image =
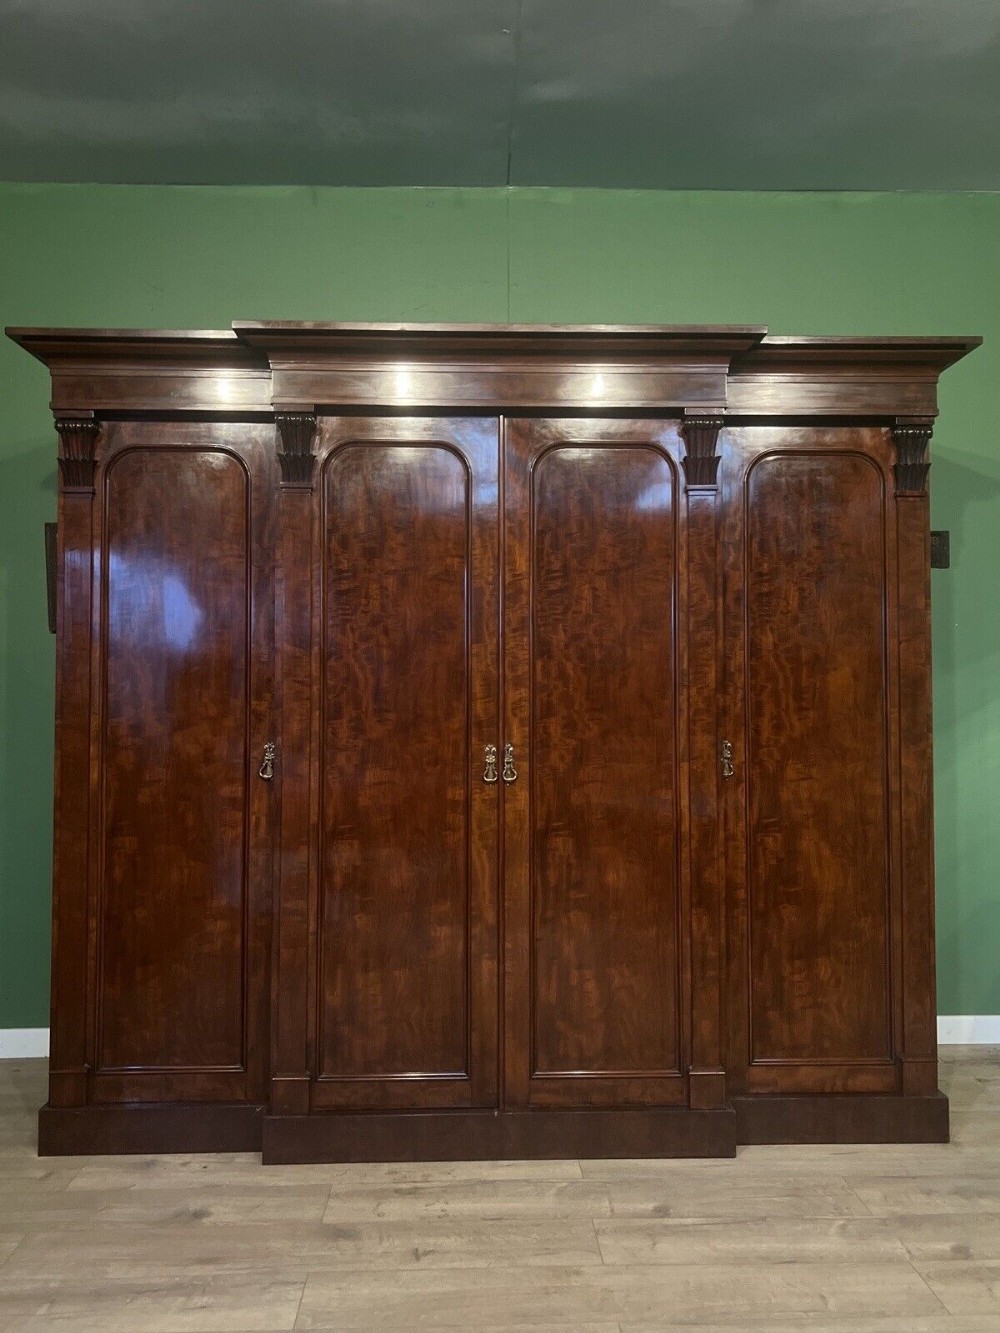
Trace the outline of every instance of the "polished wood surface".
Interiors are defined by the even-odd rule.
[[[57,607],[54,800],[50,1077],[50,1104],[54,1107],[77,1106],[86,1102],[89,1061],[89,952],[91,927],[88,893],[88,856],[91,816],[91,669],[94,568],[93,531],[94,488],[93,477],[100,430],[96,421],[57,421],[60,458],[65,462],[71,451],[86,456],[89,466],[80,486],[69,486],[64,466],[58,500],[57,547]]]
[[[324,466],[323,705],[321,827],[319,1078],[394,1078],[419,1072],[460,1078],[467,1075],[468,1015],[466,1006],[469,806],[473,763],[469,719],[471,692],[466,630],[470,584],[468,472],[463,461],[442,444],[369,446],[346,443]]]
[[[315,467],[316,418],[312,413],[276,414],[276,444],[280,475],[274,567],[277,698],[280,733],[275,751],[280,795],[280,824],[275,872],[275,891],[273,968],[269,974],[271,1007],[270,1107],[285,1114],[300,1114],[308,1108],[311,1064],[307,1033],[311,1006],[308,969],[312,890],[314,872],[315,812],[312,800],[314,760],[312,703],[315,681],[313,644],[317,573],[314,549],[316,539],[311,490]]]
[[[321,405],[516,408],[527,406],[593,411],[599,406],[662,411],[712,407],[751,417],[809,414],[857,417],[937,412],[937,376],[983,341],[977,337],[792,337],[768,334],[763,326],[467,325],[304,323],[237,321],[229,331],[8,328],[8,336],[47,364],[53,376],[53,408],[59,412],[208,410],[220,415],[316,408]]]
[[[499,431],[497,419],[440,421],[385,419],[334,422],[321,441],[321,532],[319,822],[316,982],[318,993],[314,1106],[393,1106],[496,1104],[497,785],[482,782],[485,748],[497,744],[498,483]]]
[[[735,355],[728,378],[727,408],[731,414],[752,418],[811,415],[841,418],[890,417],[923,412],[933,417],[937,409],[937,382],[939,374],[981,343],[979,338],[919,338],[798,337],[768,335],[749,351]]]
[[[682,861],[682,929],[686,919],[689,944],[687,1003],[690,1045],[687,1063],[688,1100],[691,1108],[720,1108],[727,1104],[722,1025],[724,1005],[723,977],[725,940],[724,924],[722,812],[720,803],[721,757],[730,743],[721,736],[720,698],[723,675],[721,620],[722,571],[719,516],[720,439],[724,417],[687,411],[678,428],[685,449],[681,462],[684,478],[684,539],[681,550],[682,610],[677,622],[681,681],[679,735],[682,778],[680,792],[685,832]]]
[[[666,1157],[713,1158],[735,1156],[738,1118],[733,1108],[691,1110],[677,1106],[619,1106],[600,1109],[550,1105],[543,1113],[531,1108],[420,1111],[298,1116],[264,1116],[259,1142],[264,1165],[318,1162],[358,1162],[504,1160],[559,1160],[568,1156],[617,1158]]]
[[[233,327],[246,345],[266,354],[272,370],[274,404],[337,403],[426,411],[441,407],[495,411],[501,408],[645,409],[650,403],[692,403],[709,409],[725,403],[727,370],[734,355],[750,351],[766,331],[754,326],[617,326],[336,324],[236,322]]]
[[[1000,1317],[1000,1052],[996,1048],[942,1047],[942,1085],[952,1104],[952,1143],[750,1147],[721,1162],[574,1158],[568,1143],[558,1159],[267,1166],[247,1152],[39,1159],[35,1152],[34,1112],[45,1096],[45,1061],[0,1062],[0,1326],[7,1333],[71,1328],[82,1333],[159,1333],[310,1329],[477,1329],[524,1333],[657,1333],[682,1327],[712,1333],[995,1333]],[[800,1117],[811,1115],[812,1099],[797,1098]]]
[[[937,1026],[934,933],[935,923],[934,882],[932,730],[928,723],[932,707],[931,651],[930,522],[928,486],[930,422],[905,422],[891,432],[896,456],[896,557],[898,597],[897,627],[898,661],[900,878],[899,916],[902,924],[897,967],[901,977],[898,1022],[902,1088],[905,1093],[929,1094],[936,1088],[937,1058]]]
[[[96,668],[101,722],[95,792],[98,836],[91,872],[95,883],[93,1097],[95,1101],[260,1098],[266,1043],[257,1032],[264,1000],[259,970],[269,948],[270,794],[256,775],[270,717],[271,628],[267,522],[272,468],[259,427],[256,441],[237,428],[190,427],[182,434],[147,426],[114,425],[108,429],[99,498],[100,654]]]
[[[750,1087],[759,1091],[893,1091],[895,1086],[891,1039],[888,661],[886,635],[888,582],[885,486],[878,439],[861,439],[849,432],[736,432],[745,446],[742,481],[744,524],[743,626],[729,628],[733,649],[744,639],[745,737],[736,761],[745,771],[747,811],[747,918]]]
[[[45,362],[52,376],[51,409],[61,417],[84,411],[126,412],[132,414],[211,411],[218,416],[245,417],[247,413],[272,414],[271,377],[266,356],[247,346],[230,330],[91,330],[83,337],[78,329],[7,329],[8,336]]]
[[[949,1139],[949,1107],[947,1098],[939,1091],[923,1095],[883,1095],[876,1092],[819,1094],[804,1096],[800,1093],[734,1096],[732,1105],[737,1113],[737,1142],[748,1144],[867,1143],[947,1143]]]
[[[679,848],[676,647],[678,519],[677,436],[673,423],[514,420],[506,425],[505,737],[515,745],[518,779],[505,790],[508,835],[506,866],[507,1013],[506,1086],[508,1104],[605,1104],[676,1101],[684,1097],[680,1034]]]
[[[269,1158],[499,1154],[732,1152],[736,1137],[934,1139],[947,1134],[947,1109],[936,1088],[927,486],[939,375],[979,339],[772,337],[762,327],[435,326],[241,322],[228,331],[9,330],[50,369],[59,450],[56,816],[50,1093],[40,1132],[46,1152],[262,1144]]]
[[[101,781],[101,923],[99,935],[97,1069],[239,1067],[242,1062],[243,923],[247,893],[246,811],[250,786],[247,726],[249,683],[249,475],[239,459],[217,450],[132,448],[118,453],[104,471],[104,568],[103,757]]]

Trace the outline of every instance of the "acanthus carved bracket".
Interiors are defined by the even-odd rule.
[[[724,423],[722,415],[686,416],[680,425],[680,433],[684,441],[686,452],[682,462],[688,489],[697,488],[715,488],[717,484],[717,475],[720,458],[716,452],[719,434]]]
[[[896,455],[894,470],[897,496],[921,496],[927,494],[930,465],[928,457],[928,448],[933,426],[929,423],[895,424],[892,428],[892,437]]]
[[[278,455],[282,485],[287,488],[312,489],[315,461],[314,451],[317,421],[314,413],[277,413],[276,420],[280,444]]]
[[[97,443],[101,428],[100,423],[92,418],[60,418],[55,419],[55,426],[59,439],[59,450],[58,463],[64,491],[93,494]]]

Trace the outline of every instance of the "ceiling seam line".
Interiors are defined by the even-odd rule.
[[[517,83],[518,79],[520,42],[523,17],[524,0],[517,0],[512,34],[512,61],[510,91],[507,112],[507,146],[505,184],[505,239],[506,261],[506,320],[510,323],[512,302],[511,283],[511,188],[514,117],[517,100]]]
[[[512,64],[511,83],[507,119],[507,153],[505,182],[508,192],[511,186],[514,115],[516,105],[519,52],[524,0],[518,0],[514,21],[512,36]]]

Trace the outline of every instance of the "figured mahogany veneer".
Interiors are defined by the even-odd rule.
[[[613,1155],[732,1155],[738,1142],[946,1139],[947,1103],[937,1091],[931,833],[928,457],[939,373],[978,344],[978,338],[770,338],[762,328],[239,324],[230,331],[7,330],[50,368],[59,453],[55,870],[50,1095],[39,1124],[42,1153],[244,1150],[262,1146],[266,1161]]]

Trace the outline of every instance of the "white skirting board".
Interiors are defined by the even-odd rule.
[[[47,1057],[49,1053],[49,1028],[0,1028],[0,1059],[18,1059]]]
[[[987,1045],[1000,1044],[1000,1014],[974,1015],[938,1016],[938,1040],[940,1044],[977,1045]]]
[[[978,1015],[938,1016],[938,1039],[941,1044],[1000,1044],[1000,1014]],[[46,1057],[49,1051],[49,1028],[0,1028],[0,1059],[18,1059]]]

